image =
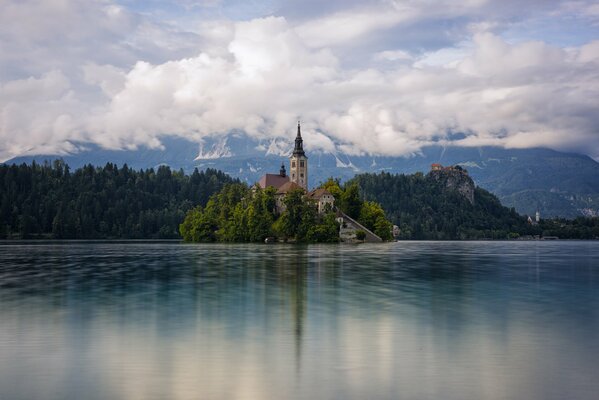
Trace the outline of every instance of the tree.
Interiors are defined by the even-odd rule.
[[[339,179],[335,179],[331,177],[326,181],[319,186],[324,189],[325,189],[334,196],[336,204],[338,201],[339,203],[343,193]]]
[[[341,199],[340,206],[345,213],[352,218],[357,219],[359,218],[362,202],[360,198],[360,194],[358,185],[356,183],[352,183],[347,185],[344,191],[341,195]]]
[[[225,174],[216,170],[196,171],[190,177],[162,166],[156,173],[152,169],[135,171],[126,166],[120,168],[109,162],[103,168],[87,165],[72,172],[61,159],[51,163],[25,165],[0,165],[0,223],[7,232],[16,232],[22,237],[87,238],[141,238],[178,237],[178,226],[182,221],[186,212],[196,205],[205,206],[210,196],[220,190],[225,184],[236,182]]]

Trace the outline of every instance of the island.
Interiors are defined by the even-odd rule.
[[[283,163],[278,174],[265,174],[252,188],[240,183],[226,185],[222,190],[211,197],[205,207],[199,206],[188,212],[179,230],[184,240],[192,242],[271,242],[275,241],[290,242],[379,242],[393,239],[393,225],[388,221],[380,204],[373,201],[364,201],[360,196],[358,185],[354,183],[342,186],[339,181],[332,178],[315,189],[308,192],[308,159],[304,150],[300,123],[298,123],[294,149],[289,159],[289,175]]]

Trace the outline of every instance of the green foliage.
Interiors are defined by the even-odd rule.
[[[535,230],[527,224],[525,219],[514,211],[502,206],[495,196],[480,188],[474,190],[474,205],[470,204],[468,200],[457,192],[445,188],[443,184],[424,174],[404,175],[394,175],[387,173],[379,174],[360,174],[351,180],[347,185],[358,185],[364,198],[378,202],[387,212],[388,218],[400,227],[400,239],[434,239],[438,240],[453,239],[507,238],[509,233],[530,234]],[[374,232],[385,239],[391,236],[391,226],[385,223],[376,207],[366,201],[358,220],[370,229],[374,221]]]
[[[358,185],[355,183],[348,183],[341,195],[340,202],[340,206],[343,211],[349,216],[354,219],[358,219],[359,218],[362,206],[362,201],[360,197],[360,193]]]
[[[383,216],[381,216],[376,219],[373,232],[384,240],[392,240],[392,231],[393,225]]]
[[[0,165],[0,238],[56,238],[60,239],[81,238],[88,239],[111,238],[179,238],[178,226],[186,214],[195,205],[205,206],[210,196],[220,190],[224,184],[234,182],[232,178],[219,171],[209,169],[200,173],[197,169],[189,176],[180,171],[172,171],[169,167],[161,166],[157,170],[151,169],[136,171],[125,165],[120,168],[110,162],[101,168],[88,165],[73,172],[64,162],[58,160],[50,164]]]
[[[599,217],[589,218],[579,217],[573,220],[569,220],[561,218],[557,219],[542,219],[537,227],[539,232],[543,236],[555,236],[559,238],[580,239],[599,239]]]
[[[394,175],[387,173],[380,174],[360,174],[350,181],[346,185],[358,184],[364,198],[376,201],[385,209],[390,220],[400,227],[400,239],[432,239],[436,240],[459,239],[514,239],[533,236],[556,236],[563,239],[588,239],[599,238],[599,218],[554,219],[542,220],[539,225],[530,225],[525,217],[518,215],[513,208],[504,207],[494,195],[480,188],[474,188],[474,205],[457,192],[446,188],[443,183],[420,173],[412,175]],[[366,200],[361,212],[359,221],[370,229],[373,219],[378,220],[380,212]],[[383,238],[389,228],[382,220],[374,223],[373,231]]]
[[[331,243],[339,241],[339,226],[336,220],[334,213],[327,213],[323,217],[319,219],[317,224],[310,227],[306,234],[305,241],[310,242],[329,242]]]
[[[380,204],[373,201],[364,201],[362,198],[359,185],[354,179],[342,187],[337,179],[330,178],[320,187],[327,190],[334,195],[336,205],[346,214],[357,221],[361,224],[384,240],[392,240],[392,225],[387,219],[384,211]]]
[[[325,189],[334,196],[336,203],[339,203],[343,193],[339,179],[335,179],[331,177],[321,185],[320,186],[320,187]],[[339,205],[341,204],[336,204]]]
[[[277,236],[285,240],[294,240],[300,242],[338,242],[338,225],[332,212],[319,216],[315,205],[311,202],[304,199],[304,193],[301,189],[290,191],[283,200],[285,209],[280,216],[276,214],[276,204],[275,191],[272,187],[265,190],[255,187],[251,190],[240,184],[226,185],[221,192],[213,195],[205,209],[197,208],[189,212],[180,227],[181,235],[186,241],[199,242],[215,241],[236,242],[262,242],[268,237]],[[222,210],[219,215],[214,214],[208,209],[212,204],[215,209]]]
[[[366,232],[363,230],[357,230],[355,233],[357,241],[358,240],[363,241],[366,237]]]
[[[358,219],[358,222],[372,230],[373,230],[378,219],[382,218],[384,221],[385,217],[385,214],[382,208],[378,203],[370,201],[364,201],[361,207],[360,212]]]

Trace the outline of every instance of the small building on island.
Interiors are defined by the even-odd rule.
[[[318,188],[308,193],[307,196],[308,199],[313,201],[317,204],[317,208],[319,213],[323,213],[328,210],[332,210],[334,206],[335,199],[333,195],[327,190],[322,188]]]

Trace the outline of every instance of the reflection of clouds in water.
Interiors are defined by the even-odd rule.
[[[67,272],[58,266],[19,271],[22,280],[45,275],[46,289],[26,293],[26,283],[0,288],[0,398],[24,394],[29,398],[53,398],[174,399],[377,398],[492,399],[521,398],[556,399],[575,394],[584,399],[599,388],[593,377],[599,352],[594,340],[599,329],[596,309],[599,301],[590,278],[599,258],[599,251],[582,244],[558,244],[562,259],[571,265],[565,270],[554,247],[539,248],[537,244],[465,243],[404,243],[374,246],[179,246],[124,248],[99,263],[92,257],[81,263],[85,248],[61,250],[61,257],[83,270]],[[13,254],[8,261],[15,263],[24,255]],[[587,303],[584,309],[575,305],[582,300]],[[112,263],[129,265],[120,270]]]

